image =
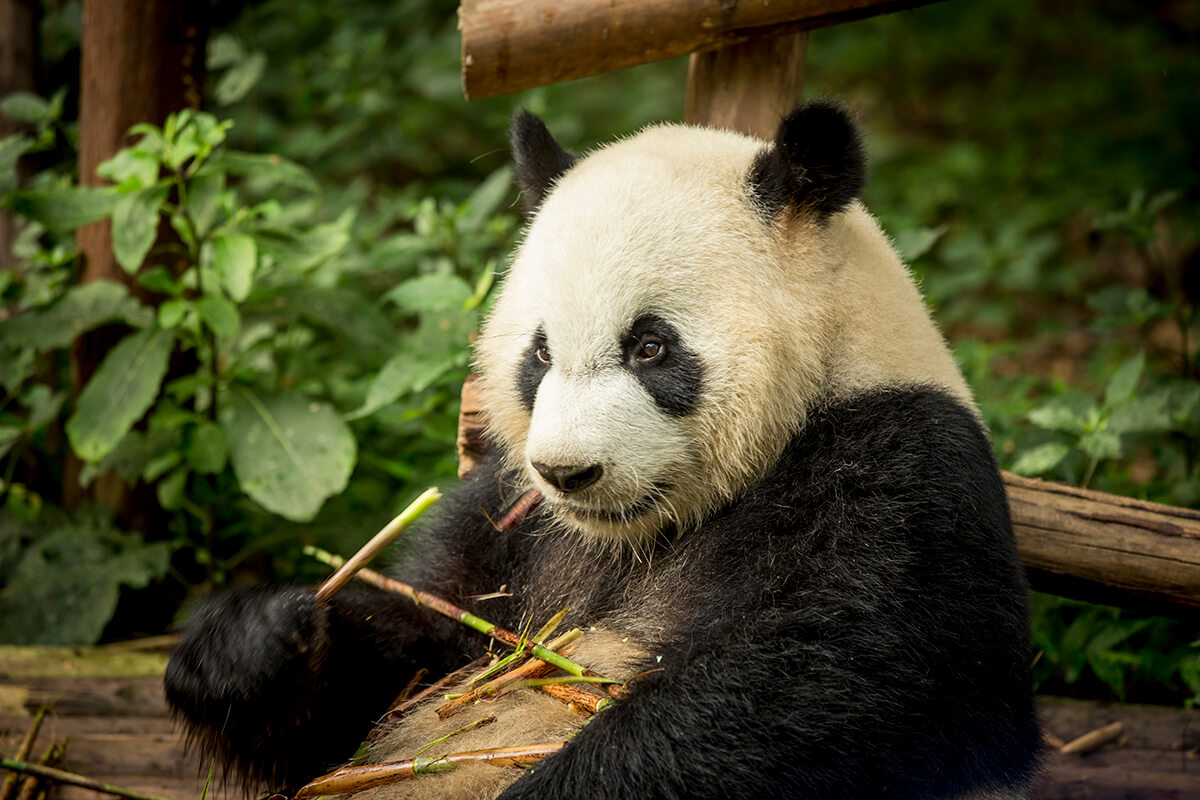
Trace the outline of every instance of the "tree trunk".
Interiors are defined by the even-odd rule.
[[[102,182],[96,175],[96,167],[128,143],[126,132],[135,123],[162,124],[168,114],[186,107],[199,108],[202,98],[206,38],[202,4],[155,0],[132,2],[85,0],[83,7],[81,58],[79,173],[81,185],[96,186]],[[108,220],[81,227],[76,236],[82,259],[84,283],[102,278],[135,285],[115,261]],[[128,487],[114,473],[98,477],[86,491],[77,485],[81,462],[70,453],[64,473],[63,503],[71,507],[88,498],[123,512],[127,511]],[[73,392],[77,397],[110,349],[125,331],[108,327],[78,338],[73,346],[71,371]]]
[[[34,0],[0,0],[0,99],[18,91],[34,92],[35,88],[35,73],[37,46]],[[10,269],[16,264],[10,249],[17,235],[15,220],[7,211],[0,211],[0,270]],[[17,121],[0,114],[0,140],[17,132],[23,127]]]

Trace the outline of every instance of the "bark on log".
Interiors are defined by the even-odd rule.
[[[1004,473],[1016,538],[1034,589],[1103,602],[1137,606],[1167,603],[1193,608],[1200,607],[1200,511],[1175,507]]]
[[[921,5],[933,0],[776,0],[772,2],[743,3],[712,0],[463,0],[458,12],[463,41],[463,88],[468,99],[478,99],[744,42],[760,36],[795,32]]]

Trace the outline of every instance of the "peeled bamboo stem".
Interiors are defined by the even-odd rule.
[[[326,795],[349,794],[393,783],[422,775],[435,774],[452,771],[461,763],[488,763],[499,767],[532,765],[561,749],[566,742],[551,743],[460,752],[438,757],[420,758],[388,763],[344,768],[316,779],[300,789],[295,796],[295,800]]]

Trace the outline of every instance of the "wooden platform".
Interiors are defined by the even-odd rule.
[[[38,755],[55,739],[68,738],[63,768],[130,789],[179,800],[200,800],[208,767],[187,753],[169,718],[160,684],[168,641],[147,646],[121,646],[89,649],[0,647],[0,753],[11,757],[18,749],[39,706],[52,704],[33,752]],[[1122,721],[1126,732],[1120,739],[1086,755],[1048,754],[1046,775],[1034,796],[1039,800],[1200,800],[1200,712],[1135,706],[1110,705],[1043,698],[1041,703],[1046,731],[1065,741],[1115,721]],[[59,786],[50,795],[51,800],[80,800],[101,796],[89,790]],[[241,800],[239,791],[216,786],[208,788],[208,800]]]

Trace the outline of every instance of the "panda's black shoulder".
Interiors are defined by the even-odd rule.
[[[926,503],[952,499],[938,493],[947,490],[968,490],[968,498],[985,498],[1003,505],[1003,489],[988,435],[975,411],[947,392],[936,387],[899,385],[879,388],[817,406],[807,418],[802,429],[786,449],[776,471],[793,475],[799,470],[810,475],[817,486],[827,480],[860,486],[866,491],[890,487],[918,490]]]

